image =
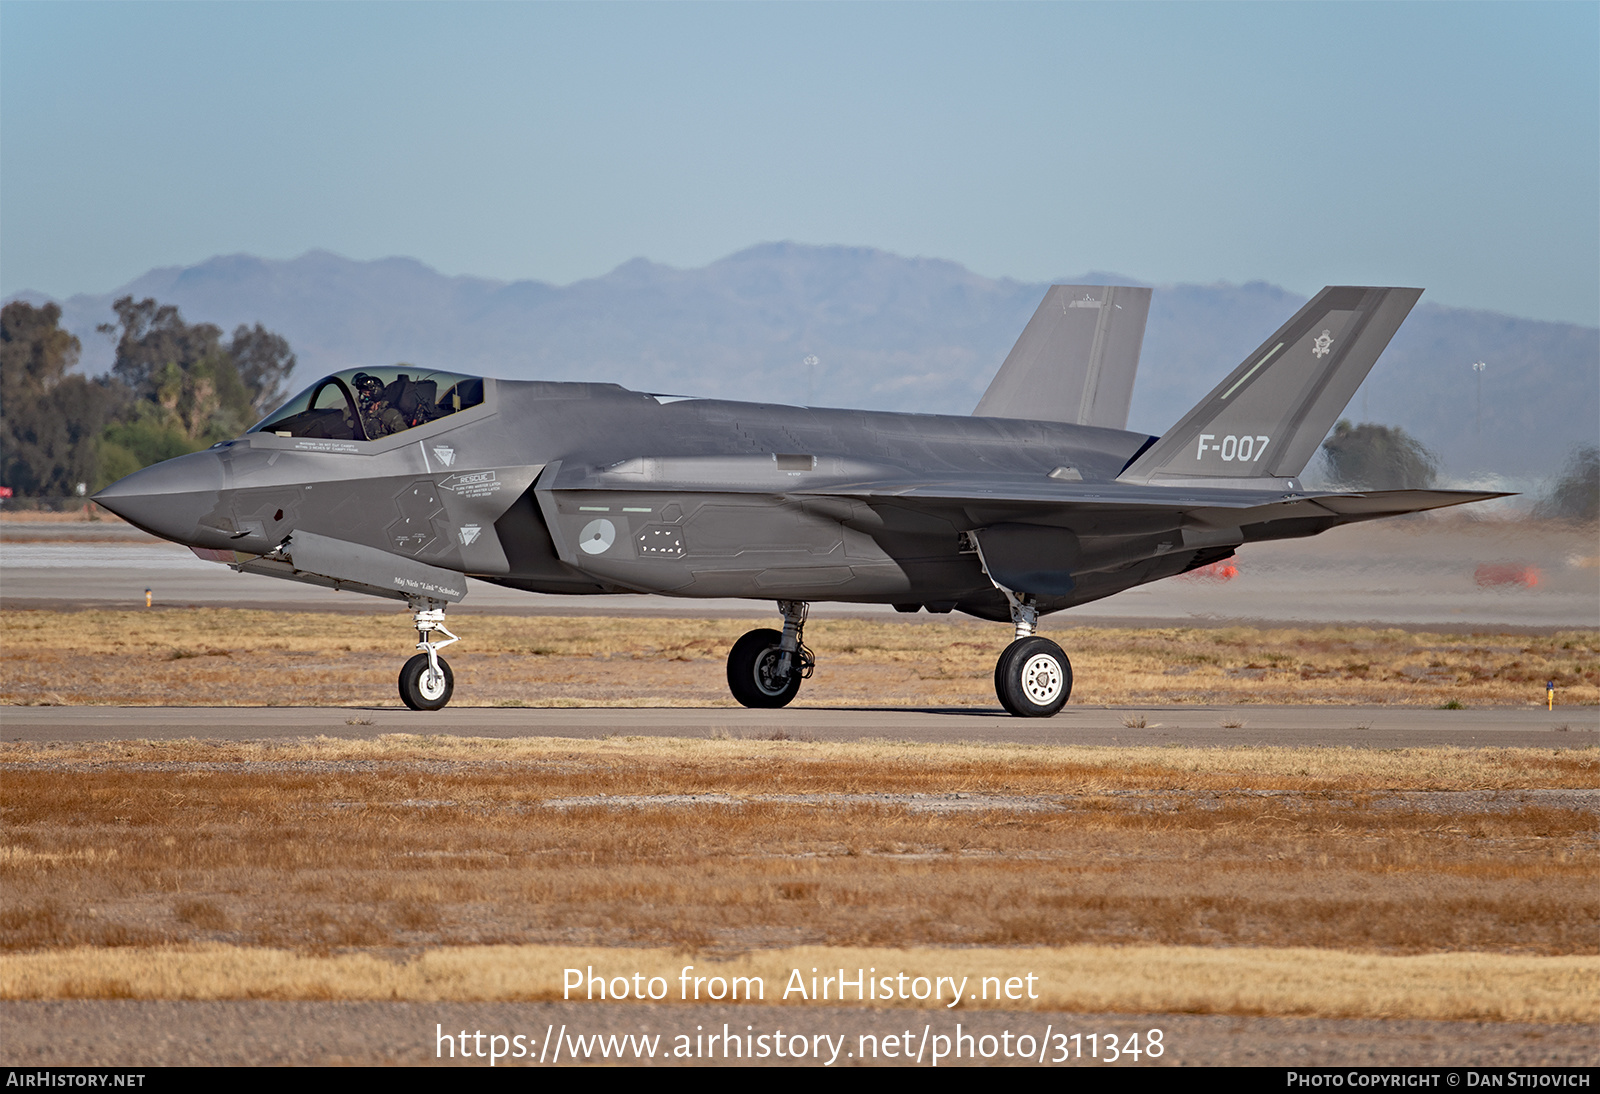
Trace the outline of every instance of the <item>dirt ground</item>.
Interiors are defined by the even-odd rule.
[[[1098,627],[1053,625],[1044,630],[1071,652],[1075,703],[1167,705],[1190,703],[1385,704],[1433,706],[1542,705],[1551,681],[1563,706],[1600,704],[1600,631],[1578,630],[1543,635],[1423,632],[1353,627]],[[164,610],[10,611],[0,705],[398,705],[394,676],[410,652],[402,616],[195,608]],[[446,651],[456,678],[455,706],[729,706],[724,658],[749,621],[728,619],[474,615],[466,640]],[[977,620],[900,622],[863,619],[813,620],[805,635],[821,661],[796,705],[993,706],[993,664],[1010,635]]]
[[[1035,963],[1045,980],[1036,1005],[1064,1011],[1185,1012],[1339,1018],[1591,1022],[1599,979],[1593,750],[1086,748],[684,739],[506,740],[394,737],[372,741],[235,744],[190,741],[5,746],[0,981],[10,998],[531,1000],[551,998],[562,961],[672,968],[683,962]]]

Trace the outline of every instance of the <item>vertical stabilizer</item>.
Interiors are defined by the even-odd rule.
[[[1124,470],[1118,481],[1146,483],[1157,480],[1229,480],[1259,478],[1289,479],[1299,475],[1420,296],[1421,288],[1326,287],[1231,373],[1211,393]]]
[[[1151,297],[1151,289],[1121,286],[1054,285],[1050,289],[973,412],[977,416],[1053,421],[1125,429]]]

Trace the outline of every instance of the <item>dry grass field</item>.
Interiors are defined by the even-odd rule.
[[[1592,791],[1600,774],[1596,750],[1136,749],[733,740],[478,740],[388,737],[372,741],[229,745],[194,741],[3,746],[0,871],[0,996],[549,998],[552,970],[577,953],[641,968],[696,961],[783,964],[801,947],[825,947],[835,965],[893,948],[908,961],[930,946],[963,963],[1053,968],[1051,1004],[1124,1009],[1587,1021],[1600,1017],[1600,900]]]
[[[1047,990],[1034,1005],[1082,1010],[1573,1021],[1600,1019],[1600,928],[1594,788],[1600,783],[1600,751],[1107,748],[740,740],[475,740],[394,736],[374,740],[226,744],[201,740],[0,747],[0,998],[544,999],[556,992],[560,967],[578,962],[663,970],[697,962],[747,976],[811,964],[1039,970]],[[1076,665],[1075,702],[1094,704],[1268,703],[1530,705],[1553,678],[1563,704],[1600,702],[1600,634],[1470,635],[1363,629],[1053,628]],[[396,705],[393,676],[410,651],[405,615],[161,610],[11,613],[0,704]],[[728,705],[722,659],[748,621],[470,615],[452,652],[459,705]],[[1006,630],[986,623],[928,620],[814,620],[806,635],[822,660],[801,705],[993,705],[991,670]]]
[[[1555,681],[1562,705],[1600,704],[1600,631],[1574,631],[1542,636],[1426,633],[1339,627],[1290,629],[1074,627],[1048,619],[1044,632],[1066,647],[1076,672],[1073,702],[1091,704],[1268,703],[1542,705],[1547,681]],[[394,678],[411,649],[406,615],[271,612],[227,609],[9,612],[0,704],[397,705]],[[752,623],[738,620],[470,615],[457,626],[464,640],[448,652],[457,680],[455,704],[495,706],[609,705],[622,706],[731,705],[722,669],[728,648]],[[991,671],[1008,631],[992,623],[923,617],[915,620],[815,620],[806,629],[820,666],[797,700],[800,705],[994,705]]]
[[[673,1003],[686,965],[702,978],[760,977],[758,1003],[801,1006],[813,1001],[781,996],[794,970],[891,970],[908,976],[965,978],[975,989],[985,980],[1033,974],[1035,997],[1018,1003],[999,999],[998,983],[989,985],[989,998],[963,999],[961,1009],[1054,1010],[1093,1014],[1215,1014],[1361,1018],[1407,1017],[1450,1021],[1591,1022],[1600,1016],[1600,959],[1487,954],[1392,956],[1303,949],[1211,949],[1195,947],[916,948],[797,947],[708,956],[675,950],[496,945],[429,950],[404,960],[366,952],[314,955],[283,950],[205,945],[160,950],[83,948],[0,958],[0,998],[371,1000],[498,1002],[562,1000],[566,969],[594,970],[594,974],[660,976]],[[908,1003],[948,1012],[949,989],[941,998]],[[859,1004],[852,992],[843,1002]]]

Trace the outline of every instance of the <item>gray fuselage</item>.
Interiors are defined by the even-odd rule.
[[[260,432],[141,471],[108,489],[102,499],[155,534],[213,552],[269,557],[296,530],[357,544],[536,593],[649,592],[680,596],[885,602],[1005,618],[1006,607],[962,533],[1024,519],[1053,497],[1080,505],[1079,520],[1060,522],[1079,574],[1070,593],[1041,597],[1041,610],[1054,610],[1184,569],[1187,559],[1096,578],[1094,568],[1153,559],[1162,532],[1180,526],[1180,513],[1106,516],[1086,507],[1153,438],[1119,430],[1024,420],[904,414],[658,397],[604,384],[487,381],[482,405],[376,440],[322,440]],[[1126,549],[1103,561],[1091,541],[1108,536]],[[582,533],[590,525],[604,532],[605,547]],[[960,497],[925,497],[939,483]],[[1015,502],[1019,483],[1042,496]]]

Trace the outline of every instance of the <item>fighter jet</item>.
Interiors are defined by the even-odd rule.
[[[442,709],[454,691],[445,608],[467,596],[467,576],[536,594],[648,593],[685,598],[753,598],[776,602],[783,626],[752,630],[735,642],[726,660],[729,691],[744,706],[786,706],[817,664],[803,637],[810,602],[892,604],[898,611],[961,612],[1014,627],[993,674],[998,701],[1014,716],[1052,716],[1069,700],[1073,672],[1066,652],[1036,631],[1040,617],[1228,558],[1245,543],[1310,536],[1343,524],[1503,496],[1487,492],[1414,490],[1354,493],[1306,490],[1298,476],[1422,292],[1410,288],[1326,287],[1160,437],[1124,429],[1151,291],[1131,287],[1053,286],[971,417],[833,409],[649,394],[610,384],[505,381],[411,367],[350,369],[321,378],[239,438],[135,472],[94,497],[129,522],[235,569],[406,601],[419,639],[399,675],[399,697],[414,710]]]

